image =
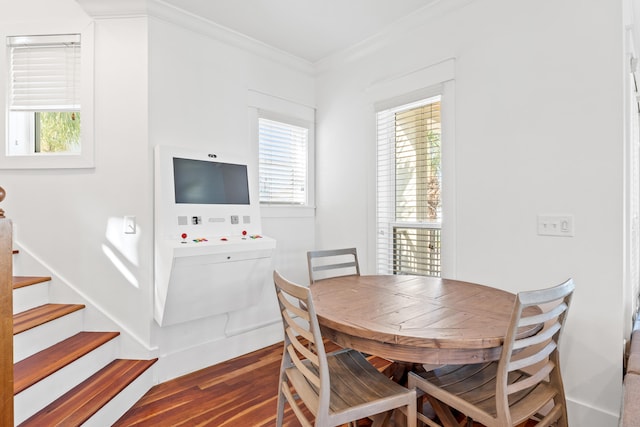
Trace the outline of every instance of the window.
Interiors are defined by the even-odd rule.
[[[409,274],[441,276],[441,226],[442,214],[441,191],[442,184],[441,171],[441,96],[437,96],[381,111],[377,115],[377,244],[378,272],[384,274]]]
[[[10,49],[10,66],[9,70],[10,88],[8,109],[9,113],[9,136],[8,155],[15,155],[45,153],[78,152],[80,143],[80,35],[9,37],[8,42]]]
[[[3,167],[32,168],[82,167],[93,166],[93,140],[88,129],[92,128],[92,98],[91,94],[92,80],[92,48],[85,49],[85,38],[91,46],[92,35],[89,30],[74,34],[11,36],[6,37],[8,79],[7,92],[6,150],[0,150],[0,160]]]
[[[308,204],[308,154],[309,128],[262,117],[258,119],[259,159],[259,196],[261,204],[274,205],[296,205],[303,206]]]

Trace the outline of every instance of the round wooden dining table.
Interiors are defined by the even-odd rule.
[[[315,308],[324,337],[342,346],[395,361],[424,364],[466,364],[497,360],[500,355],[501,348],[515,301],[515,295],[500,289],[462,281],[422,276],[398,275],[364,275],[360,276],[347,276],[316,281],[310,287]],[[520,336],[529,336],[541,326],[535,325],[519,331]]]

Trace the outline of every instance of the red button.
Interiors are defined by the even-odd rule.
[[[243,236],[246,236],[247,235],[247,231],[245,230],[243,230],[242,233]]]
[[[187,234],[186,233],[182,233],[181,236],[184,240],[185,239],[187,238]]]

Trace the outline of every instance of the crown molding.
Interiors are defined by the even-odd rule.
[[[275,48],[269,45],[177,7],[168,4],[161,0],[75,0],[91,18],[98,19],[106,19],[140,17],[148,17],[171,23],[241,49],[312,76],[315,72],[314,65],[310,62]]]
[[[464,7],[476,0],[436,0],[413,13],[398,20],[379,33],[342,51],[320,60],[315,63],[316,73],[318,75],[338,67],[342,64],[356,61],[360,59],[373,55],[385,47],[402,40],[408,32],[428,22],[446,15]]]
[[[149,11],[148,0],[111,0],[107,1],[101,0],[75,0],[89,16],[93,18],[116,18],[142,16],[148,15]]]

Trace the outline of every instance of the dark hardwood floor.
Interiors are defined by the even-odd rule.
[[[140,399],[114,426],[119,427],[137,426],[170,427],[186,426],[233,427],[275,427],[277,399],[277,387],[282,350],[282,342],[219,364],[212,366],[155,386]],[[286,406],[284,426],[295,427],[300,425],[290,409]],[[389,367],[390,362],[373,356],[370,360],[378,369],[383,370]],[[333,343],[326,343],[327,351],[338,349]],[[358,426],[370,426],[369,422],[363,419]],[[529,427],[529,423],[519,427]]]
[[[279,343],[268,347],[155,386],[120,419],[114,426],[122,427],[127,426],[189,426],[244,427],[275,426],[278,380],[283,344]],[[285,411],[285,426],[299,426],[291,409]],[[389,363],[381,358],[371,362],[382,368]],[[327,342],[327,352],[338,348]]]

